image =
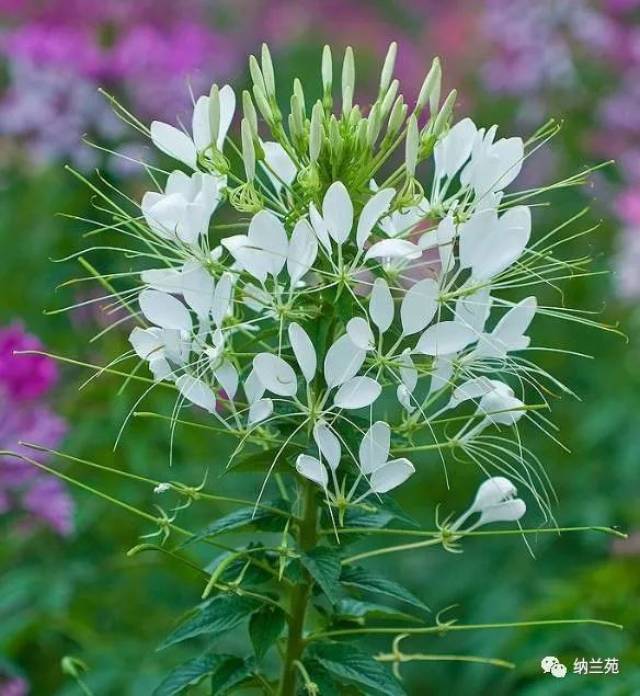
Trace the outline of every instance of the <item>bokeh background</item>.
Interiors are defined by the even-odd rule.
[[[139,167],[109,150],[150,161],[149,144],[118,120],[96,88],[105,87],[142,120],[174,119],[189,112],[190,89],[198,96],[214,81],[242,89],[248,82],[246,55],[269,41],[283,89],[298,75],[306,86],[316,79],[322,43],[355,46],[360,100],[375,92],[379,64],[391,39],[400,44],[397,72],[406,95],[415,94],[434,54],[443,59],[446,86],[460,89],[457,118],[470,114],[479,124],[499,123],[503,134],[529,135],[551,116],[565,123],[559,135],[527,162],[521,185],[539,186],[611,158],[616,162],[590,177],[588,186],[549,195],[552,205],[535,210],[536,227],[545,231],[589,205],[590,210],[574,230],[598,227],[569,245],[572,255],[590,254],[597,276],[574,279],[564,287],[561,302],[593,311],[597,320],[622,328],[629,339],[563,322],[536,320],[535,342],[594,355],[594,360],[547,353],[544,367],[573,388],[581,400],[557,400],[552,413],[569,453],[537,432],[529,432],[530,444],[545,464],[558,492],[557,520],[563,525],[617,525],[631,533],[625,541],[592,534],[533,538],[534,559],[517,536],[468,542],[463,556],[430,550],[394,558],[393,573],[436,610],[458,603],[453,613],[466,623],[591,616],[625,623],[625,632],[587,626],[466,633],[414,643],[423,652],[461,652],[512,659],[518,667],[509,673],[488,666],[436,663],[405,671],[410,694],[640,694],[640,459],[640,358],[636,341],[640,326],[640,9],[639,0],[402,0],[392,1],[282,0],[102,0],[0,0],[0,448],[16,449],[18,439],[34,441],[128,471],[197,484],[207,466],[223,465],[228,444],[195,430],[178,432],[173,471],[168,472],[168,429],[155,420],[133,419],[118,450],[112,451],[117,430],[139,393],[117,393],[122,381],[108,376],[79,389],[91,372],[42,358],[13,357],[15,348],[39,349],[102,365],[125,349],[126,322],[93,341],[114,318],[99,300],[101,288],[85,283],[54,291],[61,282],[85,274],[76,261],[53,263],[87,245],[85,219],[101,218],[88,189],[62,168],[67,162],[94,182],[99,167],[105,179],[136,199],[145,188]],[[124,554],[148,528],[111,504],[0,457],[0,696],[76,694],[79,689],[60,669],[60,658],[71,653],[90,665],[87,680],[97,694],[148,694],[181,655],[153,651],[177,615],[195,601],[199,588],[192,576],[161,561]],[[401,495],[401,504],[430,528],[438,500],[446,510],[462,510],[478,482],[477,470],[456,464],[452,490],[446,491],[439,462],[427,461]],[[128,481],[52,459],[51,464],[118,498],[153,511],[150,492]],[[562,681],[540,673],[539,660],[551,653],[571,667],[575,658],[619,658],[620,675],[570,675]],[[208,485],[253,496],[254,479],[213,480]],[[156,396],[146,408],[167,412],[171,404]],[[203,523],[219,513],[213,506],[196,514]],[[75,302],[82,306],[63,314],[47,313]],[[109,270],[109,260],[97,254],[91,260]],[[82,139],[100,143],[104,150],[88,147]]]

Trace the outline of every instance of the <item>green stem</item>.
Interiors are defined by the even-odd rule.
[[[296,665],[300,658],[304,647],[304,627],[307,609],[312,586],[312,579],[306,570],[301,582],[294,587],[291,595],[288,628],[288,635],[279,691],[279,696],[294,696],[296,691],[297,672]],[[310,481],[305,481],[303,518],[298,531],[298,546],[303,551],[307,551],[313,548],[317,542],[318,506],[314,485]]]

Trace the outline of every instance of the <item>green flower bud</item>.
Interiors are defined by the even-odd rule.
[[[261,60],[262,74],[264,79],[265,91],[266,95],[269,97],[275,98],[275,78],[273,65],[268,47],[266,43],[262,43]]]
[[[383,66],[381,73],[379,91],[379,95],[382,96],[387,91],[393,75],[397,53],[397,42],[392,42],[389,47]]]
[[[256,141],[258,138],[258,127],[257,114],[250,93],[246,90],[244,90],[242,96],[244,118],[246,119],[251,129],[252,136]]]
[[[354,56],[352,48],[348,46],[345,51],[342,73],[342,109],[343,115],[348,115],[352,108],[353,98],[355,86],[355,71]]]
[[[243,118],[241,124],[241,138],[243,162],[246,175],[248,181],[252,181],[255,177],[255,167],[256,161],[254,145],[250,127],[246,119]]]
[[[211,138],[211,143],[215,146],[218,138],[220,123],[220,108],[219,89],[217,84],[213,84],[210,91],[209,100],[209,123]]]
[[[422,85],[416,104],[415,110],[418,114],[423,110],[427,103],[429,102],[432,115],[437,110],[439,102],[441,85],[441,68],[439,58],[435,57],[433,61],[430,69]]]

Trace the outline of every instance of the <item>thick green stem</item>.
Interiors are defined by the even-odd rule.
[[[303,575],[303,580],[293,588],[290,602],[287,643],[279,691],[279,696],[294,696],[296,689],[297,673],[296,662],[300,659],[304,645],[304,628],[307,609],[313,581],[306,570]],[[318,507],[315,488],[311,482],[306,481],[305,485],[303,518],[300,524],[298,534],[298,546],[303,551],[308,551],[316,545],[318,534]]]

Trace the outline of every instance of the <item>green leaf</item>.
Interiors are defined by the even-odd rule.
[[[189,686],[195,685],[208,675],[212,674],[226,661],[232,656],[205,654],[190,660],[174,668],[154,691],[152,696],[173,696],[181,693]]]
[[[338,621],[343,620],[357,621],[359,623],[364,623],[364,619],[371,618],[389,619],[421,623],[420,619],[411,615],[383,605],[369,602],[365,602],[351,598],[346,598],[339,600],[335,607],[335,617]]]
[[[257,659],[261,660],[268,650],[276,641],[280,635],[285,625],[285,614],[283,610],[271,605],[265,605],[252,615],[249,624],[249,633]]]
[[[218,696],[223,696],[232,689],[240,684],[251,676],[255,669],[255,661],[251,658],[244,659],[232,657],[219,667],[217,671],[212,675],[211,684],[211,694]]]
[[[270,522],[279,521],[284,528],[286,520],[280,515],[263,507],[256,508],[252,507],[238,509],[224,516],[219,518],[205,527],[187,540],[183,545],[184,546],[197,542],[224,532],[228,532],[238,530],[250,526],[263,526]],[[265,502],[265,504],[278,509],[286,509],[284,501],[280,500]]]
[[[361,567],[347,566],[343,566],[340,579],[341,583],[364,591],[381,594],[388,596],[411,605],[422,610],[430,611],[426,605],[401,585],[373,571]]]
[[[158,651],[175,644],[194,637],[205,634],[213,634],[217,637],[226,632],[233,629],[260,606],[257,600],[232,594],[224,594],[215,597],[198,610],[196,614],[177,627],[161,644],[157,649]]]
[[[301,562],[318,585],[332,603],[334,603],[339,600],[342,592],[339,581],[341,570],[341,565],[340,558],[334,549],[327,547],[317,547],[306,553],[300,553],[300,558]]]
[[[377,662],[369,655],[350,643],[327,642],[311,644],[307,652],[309,656],[316,661],[339,682],[347,682],[355,685],[367,693],[388,696],[406,696],[406,693],[400,684],[381,664]]]
[[[280,453],[280,447],[276,447],[265,450],[259,450],[236,459],[226,468],[225,473],[259,473],[263,474],[270,469],[277,456],[278,460],[276,466],[273,471],[281,473],[294,472],[296,471],[286,463],[293,460],[301,450],[301,446],[292,443]]]

